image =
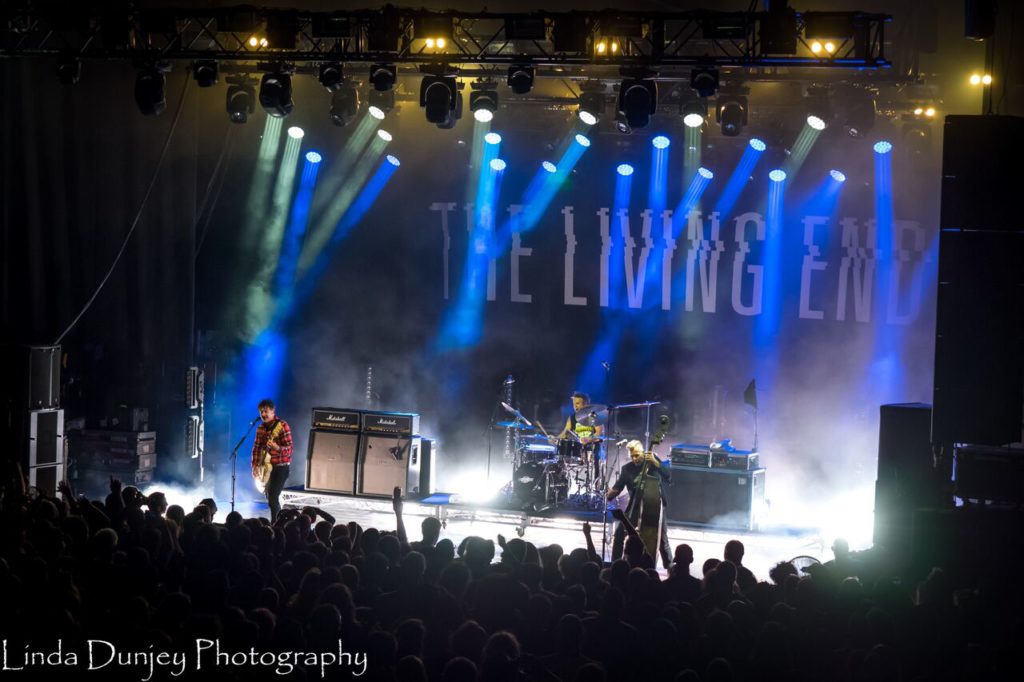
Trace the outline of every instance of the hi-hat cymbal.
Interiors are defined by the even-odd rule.
[[[575,413],[576,422],[589,426],[595,426],[607,423],[609,414],[607,405],[594,404],[583,407]]]
[[[517,421],[500,421],[502,422],[497,422],[493,425],[498,428],[502,428],[517,429],[525,431],[529,430],[533,430],[532,427],[527,426]]]

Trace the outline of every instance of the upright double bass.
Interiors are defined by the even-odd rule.
[[[643,452],[644,463],[640,473],[635,480],[636,500],[631,499],[627,514],[631,523],[637,530],[646,551],[656,562],[661,544],[662,518],[663,511],[660,473],[650,470],[650,458],[653,454],[653,446],[661,443],[667,433],[669,420],[664,414],[660,419],[661,424],[658,431],[651,439],[652,450]]]

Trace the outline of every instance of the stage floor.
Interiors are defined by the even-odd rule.
[[[538,514],[471,504],[427,504],[407,500],[403,506],[406,527],[411,541],[420,538],[420,524],[425,516],[435,516],[443,520],[442,538],[447,538],[457,545],[466,537],[477,536],[496,540],[499,533],[510,539],[518,535],[538,546],[558,544],[566,551],[586,545],[581,527],[586,520],[591,523],[594,542],[601,553],[601,512],[552,511]],[[812,529],[765,528],[755,531],[744,531],[670,524],[668,534],[672,547],[684,542],[693,548],[695,561],[690,573],[699,576],[701,564],[709,558],[722,558],[725,542],[738,538],[745,546],[744,564],[761,580],[768,580],[768,570],[777,562],[800,556],[809,556],[824,562],[831,559],[831,553],[820,532]],[[317,506],[334,516],[339,523],[354,521],[362,526],[390,530],[396,528],[391,499],[359,497],[307,491],[301,488],[290,488],[282,491],[281,502],[286,507]],[[238,509],[245,515],[269,515],[265,504],[254,503],[251,509]],[[606,528],[607,537],[605,558],[610,559],[613,522],[609,521]]]

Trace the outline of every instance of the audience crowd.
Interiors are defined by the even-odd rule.
[[[4,643],[4,678],[13,682],[72,674],[75,679],[356,679],[405,682],[604,681],[919,681],[1021,679],[1021,617],[1010,607],[1016,585],[957,585],[938,567],[918,581],[882,572],[870,554],[854,557],[841,540],[834,545],[835,559],[806,572],[783,560],[765,576],[755,576],[743,563],[743,545],[734,539],[697,571],[690,546],[678,545],[667,577],[657,572],[636,537],[628,539],[625,558],[603,566],[585,525],[580,547],[536,546],[522,539],[468,537],[455,546],[436,517],[423,518],[417,539],[407,538],[399,496],[394,499],[395,529],[385,530],[340,522],[318,508],[285,509],[276,521],[221,513],[212,499],[187,512],[156,492],[148,496],[113,479],[105,500],[87,500],[62,483],[60,497],[28,495],[22,480],[6,484],[0,492],[0,630]],[[17,668],[28,650],[80,649],[90,639],[114,643],[118,650],[153,653],[194,650],[196,639],[216,640],[222,651],[287,653],[342,650],[365,653],[365,666],[319,666],[300,661],[293,667],[253,665],[189,668],[180,675],[129,665],[109,666],[102,671],[62,670],[51,665]]]

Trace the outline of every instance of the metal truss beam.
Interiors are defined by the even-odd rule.
[[[549,67],[593,65],[639,71],[655,77],[675,67],[704,66],[733,67],[812,67],[838,69],[886,69],[891,63],[885,58],[885,27],[891,16],[861,12],[829,13],[853,27],[854,37],[840,37],[835,52],[824,57],[812,54],[803,33],[806,14],[794,13],[797,48],[795,55],[768,54],[762,37],[771,18],[768,12],[723,13],[704,10],[668,13],[605,11],[506,13],[438,12],[399,8],[321,13],[248,7],[216,10],[185,8],[150,10],[87,10],[35,1],[0,9],[0,56],[56,56],[139,61],[211,59],[227,62],[270,62],[296,64],[332,61],[363,63],[380,62],[461,67],[521,64]],[[429,48],[423,32],[436,27],[446,36],[445,49]]]

